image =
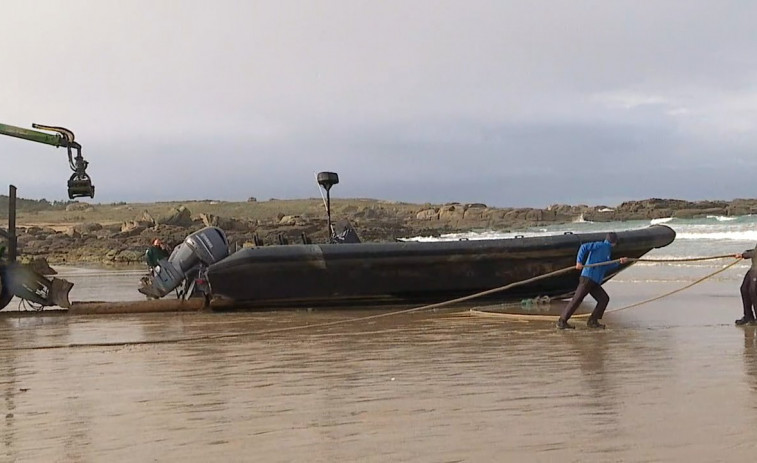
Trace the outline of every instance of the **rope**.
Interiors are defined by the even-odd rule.
[[[140,345],[172,344],[214,340],[229,339],[280,333],[294,331],[309,328],[321,328],[406,314],[427,310],[437,309],[443,307],[478,298],[565,273],[576,270],[576,266],[570,266],[531,278],[488,290],[442,302],[418,307],[349,319],[279,328],[239,333],[153,340],[117,342],[87,343],[75,343],[39,346],[13,347],[0,348],[1,351],[47,350],[92,347],[122,347]],[[737,259],[729,265],[689,285],[674,291],[643,302],[609,311],[613,312],[623,310],[650,302],[686,289],[726,270],[741,260]],[[630,261],[663,262],[676,262],[719,259],[727,257],[734,257],[734,254],[696,258],[674,259],[626,259]],[[595,267],[619,263],[621,258],[600,263],[585,265],[585,267]],[[496,314],[500,316],[513,315],[518,318],[522,316],[514,314]],[[541,321],[550,316],[542,315],[537,315]],[[573,318],[587,316],[589,314],[578,314]]]
[[[627,260],[638,262],[654,262],[661,263],[684,262],[704,261],[711,260],[716,260],[726,258],[735,258],[735,254],[726,254],[724,255],[720,255],[703,257],[685,258],[659,259],[630,258]]]
[[[607,313],[617,312],[639,306],[647,303],[652,302],[688,289],[702,282],[719,274],[732,267],[741,261],[741,259],[735,259],[733,262],[724,267],[701,278],[687,285],[677,289],[650,299],[622,307],[607,311]]]
[[[609,310],[604,313],[610,313],[617,312],[640,306],[669,296],[683,291],[692,287],[727,270],[742,260],[738,258],[726,266],[711,273],[689,284],[682,287],[655,297],[639,302],[622,307]],[[488,312],[481,312],[471,308],[470,313],[475,315],[484,314],[518,320],[543,320],[556,321],[560,315],[513,314]],[[672,259],[649,260],[635,259],[637,261],[660,262],[675,262],[694,261],[713,260],[728,257],[734,257],[734,255],[715,256],[702,258]],[[575,314],[572,318],[588,318],[591,313]]]

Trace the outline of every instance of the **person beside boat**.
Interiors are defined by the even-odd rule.
[[[606,327],[600,321],[609,302],[609,297],[606,291],[601,286],[606,272],[628,261],[626,257],[619,258],[619,262],[614,262],[603,265],[594,265],[611,261],[612,248],[617,245],[618,239],[616,232],[609,232],[604,241],[591,242],[582,244],[577,254],[576,263],[576,269],[581,271],[578,286],[573,297],[563,311],[557,323],[557,329],[571,329],[575,327],[567,322],[587,295],[590,295],[598,302],[586,323],[589,328],[602,328]]]
[[[164,242],[160,238],[155,238],[151,246],[146,250],[145,257],[146,262],[148,266],[151,270],[155,269],[158,265],[158,262],[162,259],[167,259],[169,256],[169,252],[167,247]]]
[[[743,307],[743,317],[735,321],[735,325],[757,324],[757,260],[754,258],[757,251],[757,245],[754,249],[748,250],[740,254],[735,254],[733,257],[752,260],[751,266],[745,275],[741,285],[740,290]]]

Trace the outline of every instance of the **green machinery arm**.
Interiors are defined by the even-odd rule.
[[[68,180],[68,195],[71,200],[80,197],[88,197],[93,198],[95,189],[86,171],[88,163],[81,154],[81,145],[75,141],[75,137],[72,131],[61,127],[47,126],[33,123],[32,128],[48,131],[42,132],[0,123],[0,134],[50,145],[57,147],[63,147],[67,149],[70,168],[74,172]]]

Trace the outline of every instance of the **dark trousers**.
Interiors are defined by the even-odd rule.
[[[757,303],[757,273],[751,268],[746,274],[741,285],[740,289],[744,311],[744,317],[748,319],[755,319],[757,314],[757,307],[755,307],[755,311],[753,313],[753,308]]]
[[[570,318],[586,296],[590,294],[597,302],[597,304],[590,317],[597,320],[601,319],[609,302],[609,297],[605,290],[601,286],[601,285],[586,277],[581,276],[579,280],[579,284],[572,299],[562,312],[561,317],[565,322]]]

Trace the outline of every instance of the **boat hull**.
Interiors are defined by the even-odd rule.
[[[208,268],[207,277],[213,296],[254,307],[305,306],[348,306],[408,303],[433,303],[469,295],[531,278],[575,265],[576,252],[582,243],[603,240],[606,233],[567,234],[550,236],[488,240],[469,240],[438,242],[412,242],[273,246],[241,250]],[[578,284],[579,271],[573,271],[489,295],[485,299],[496,301],[505,301],[537,296],[568,297]],[[619,243],[614,250],[614,256],[638,258],[655,248],[666,246],[674,240],[675,232],[665,225],[655,225],[643,229],[619,232]],[[608,280],[630,263],[607,275]]]

